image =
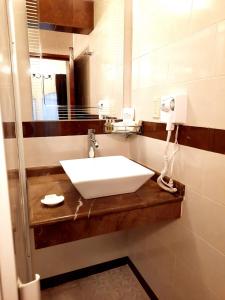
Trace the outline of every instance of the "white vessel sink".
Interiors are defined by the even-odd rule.
[[[123,156],[110,156],[106,157],[102,157],[79,159],[59,161],[73,184],[83,197],[83,198],[88,199],[119,194],[129,193],[134,192],[140,188],[144,183],[154,175],[153,171],[134,162]]]

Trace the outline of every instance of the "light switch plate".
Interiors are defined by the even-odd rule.
[[[152,117],[155,119],[159,119],[160,117],[160,113],[161,99],[159,97],[155,97],[153,100],[153,112]]]

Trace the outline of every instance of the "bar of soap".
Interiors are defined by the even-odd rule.
[[[56,194],[52,194],[50,195],[46,195],[42,200],[41,198],[41,203],[48,206],[54,206],[64,201],[64,196],[60,195],[62,196],[57,196]]]

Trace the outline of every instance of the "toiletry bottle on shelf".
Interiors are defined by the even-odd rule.
[[[109,131],[109,121],[107,118],[104,126],[105,126],[105,133],[108,133]]]
[[[112,131],[112,119],[109,119],[108,132],[109,133],[113,132]]]

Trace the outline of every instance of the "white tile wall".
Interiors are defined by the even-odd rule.
[[[186,0],[181,1],[175,0],[166,1],[162,0],[158,1],[134,0],[134,9],[133,56],[132,100],[137,112],[137,118],[152,121],[156,121],[152,115],[152,102],[154,98],[169,94],[175,94],[179,91],[186,91],[189,97],[188,110],[188,125],[211,127],[225,129],[225,121],[223,115],[225,99],[224,89],[225,69],[224,55],[225,43],[225,27],[221,11],[224,5],[222,1],[214,0],[208,0],[194,1],[192,11],[190,1]],[[208,18],[208,24],[193,30],[192,25],[197,16],[200,25],[202,23],[201,17]],[[162,40],[160,44],[156,46],[152,40],[156,37]],[[160,28],[166,26],[169,32]],[[182,20],[183,27],[179,24],[178,20]],[[155,23],[151,24],[155,19],[159,20]]]
[[[29,138],[24,139],[25,163],[27,167],[48,166],[55,165],[59,165],[59,161],[69,159],[83,158],[88,156],[88,144],[87,135],[69,136],[51,137]],[[128,140],[124,137],[108,135],[96,135],[96,139],[99,143],[99,147],[96,151],[96,156],[118,155],[122,155],[129,156],[129,144]]]
[[[221,0],[195,0],[191,1],[167,0],[134,0],[134,9],[132,99],[138,118],[154,122],[152,104],[155,97],[186,92],[188,96],[188,125],[225,129],[225,73],[224,69],[225,39],[225,2]],[[225,214],[225,159],[224,155],[181,146],[175,162],[174,177],[186,185],[186,192],[182,218],[176,221],[165,223],[130,232],[130,246],[132,250],[131,257],[160,299],[180,299],[184,300],[191,299],[225,299],[224,281],[225,275],[225,246],[224,242]],[[130,143],[130,154],[132,158],[160,172],[163,165],[163,153],[165,145],[163,141],[140,136],[132,139]]]

